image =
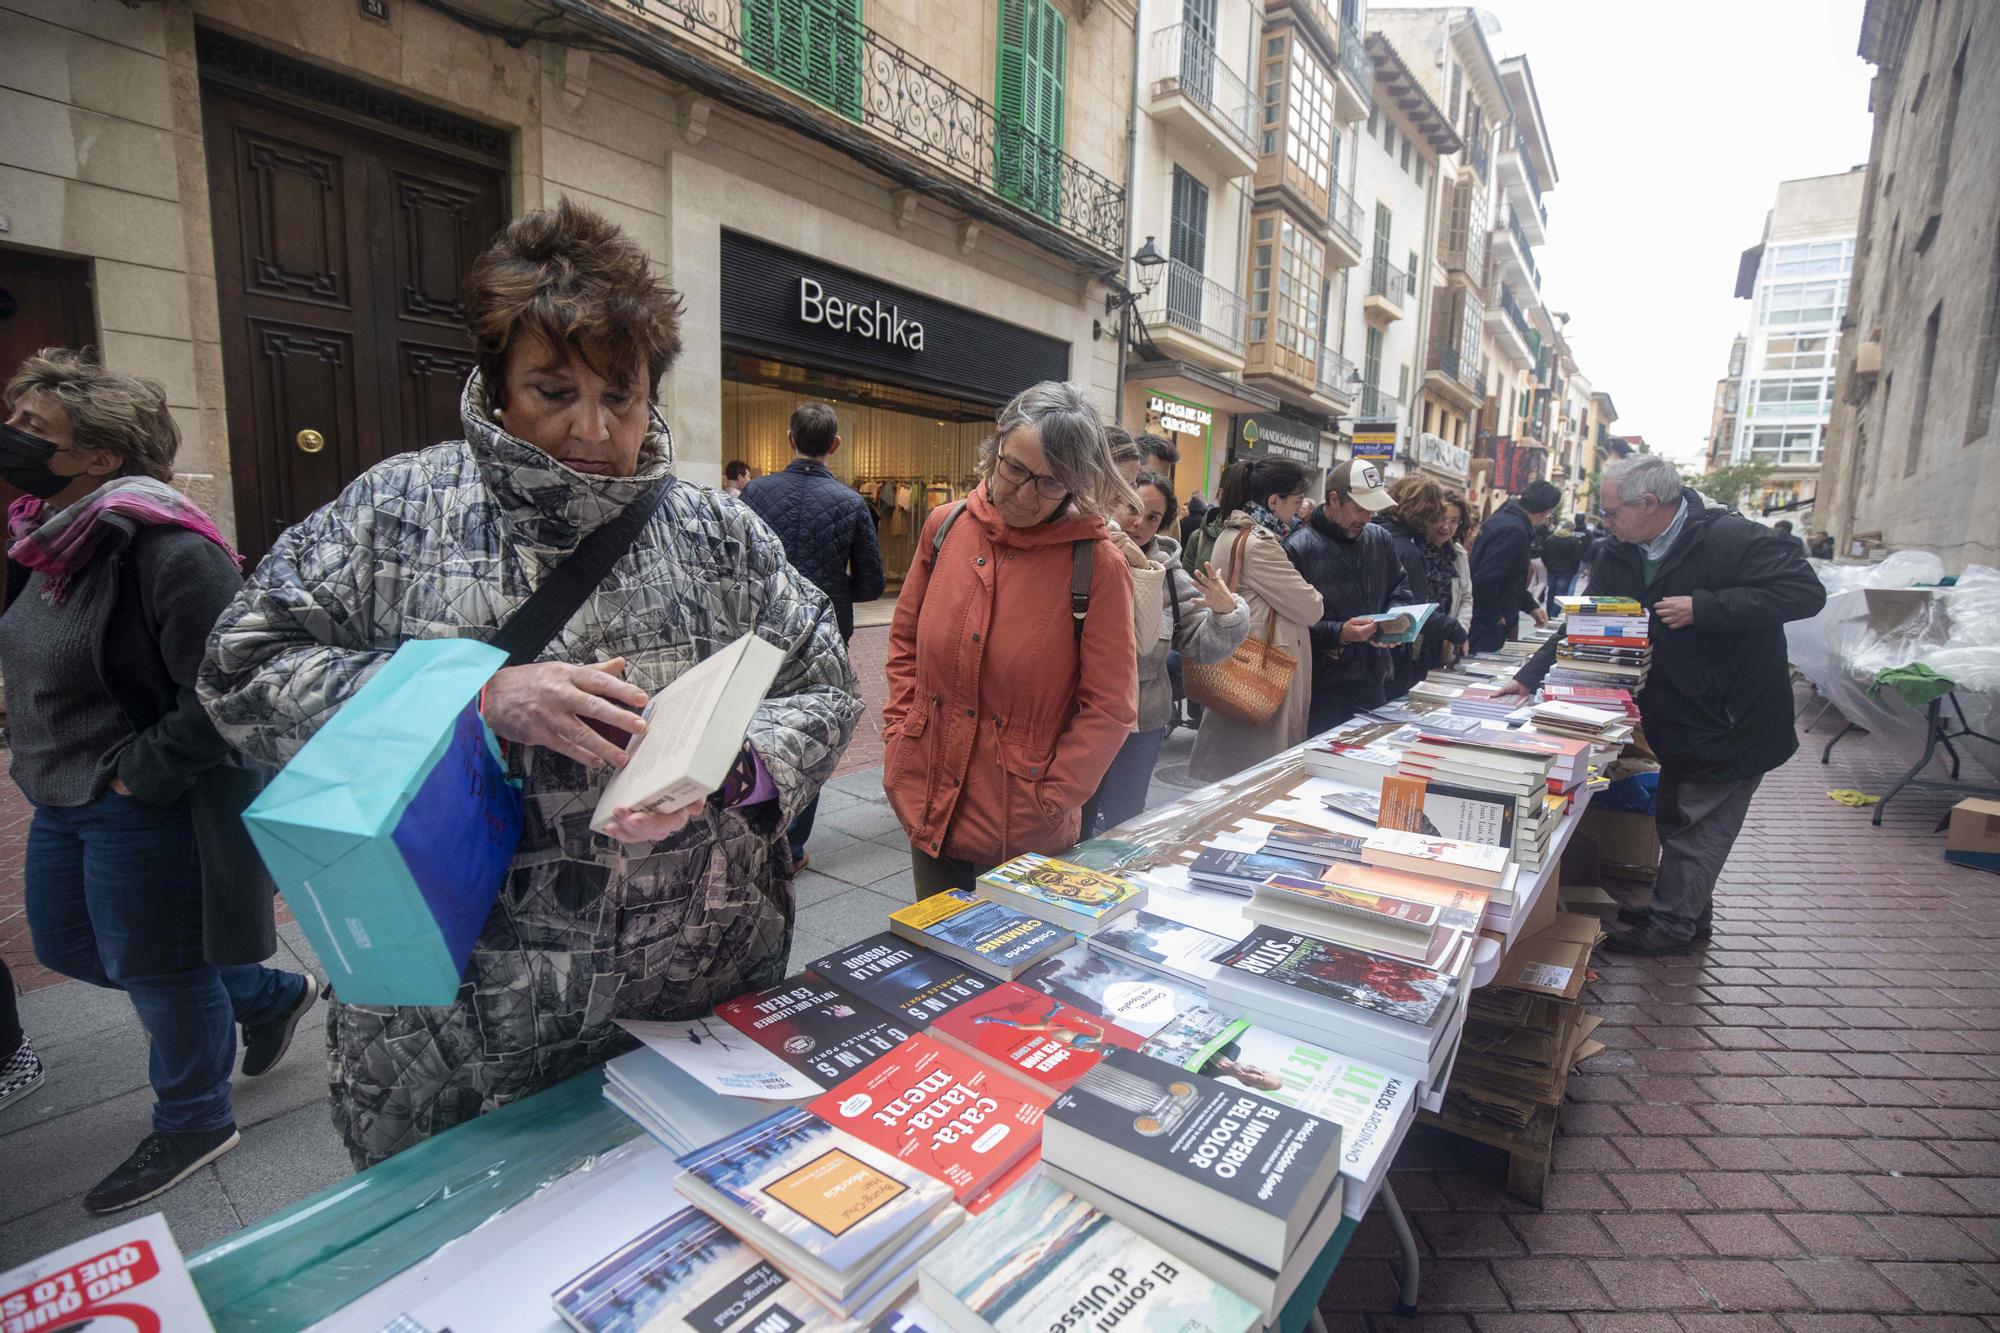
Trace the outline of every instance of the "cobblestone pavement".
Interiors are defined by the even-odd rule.
[[[1950,801],[1938,793],[1900,796],[1879,828],[1824,795],[1832,787],[1881,791],[1903,767],[1871,738],[1855,735],[1821,768],[1816,742],[1765,782],[1723,880],[1715,940],[1702,955],[1638,962],[1600,955],[1600,976],[1586,993],[1608,1047],[1573,1078],[1544,1209],[1510,1199],[1498,1155],[1427,1130],[1414,1133],[1393,1176],[1423,1250],[1422,1316],[1394,1319],[1394,1244],[1378,1216],[1365,1222],[1323,1303],[1332,1333],[1393,1329],[1408,1333],[1843,1333],[1892,1329],[1938,1333],[2000,1326],[2000,974],[1988,954],[2000,932],[2000,878],[1944,864],[1932,828]],[[144,1040],[123,997],[64,982],[27,996],[24,1019],[52,1064],[48,1087],[0,1117],[0,1267],[97,1229],[76,1198],[136,1142],[145,1122]],[[316,1027],[308,1020],[299,1046],[271,1076],[237,1087],[244,1145],[160,1201],[182,1245],[191,1251],[345,1176],[347,1166],[327,1120]],[[910,894],[907,847],[881,796],[876,757],[829,784],[801,892],[793,966],[871,931]],[[873,711],[879,704],[882,630],[861,630],[853,654]],[[0,846],[0,873],[18,883],[18,838]],[[1184,734],[1162,754],[1162,773],[1186,761]],[[284,927],[288,950],[311,962],[295,927]]]

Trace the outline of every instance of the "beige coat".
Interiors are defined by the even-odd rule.
[[[1299,664],[1285,700],[1273,717],[1263,724],[1248,724],[1223,717],[1211,710],[1205,712],[1189,764],[1192,779],[1216,782],[1304,740],[1308,721],[1311,673],[1309,629],[1324,613],[1322,596],[1293,566],[1276,537],[1239,511],[1226,518],[1209,561],[1227,575],[1238,542],[1247,541],[1241,573],[1234,588],[1248,605],[1251,640],[1263,640],[1273,610],[1276,614],[1274,646],[1292,654]]]

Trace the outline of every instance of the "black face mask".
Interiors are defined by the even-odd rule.
[[[35,498],[47,500],[61,493],[74,479],[54,473],[47,465],[57,451],[57,446],[10,425],[0,424],[0,479]]]

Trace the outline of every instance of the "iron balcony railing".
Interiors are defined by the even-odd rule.
[[[1517,210],[1510,207],[1507,211],[1507,225],[1520,252],[1527,270],[1534,285],[1539,289],[1540,277],[1531,246],[1520,223]]]
[[[1256,153],[1256,119],[1260,108],[1245,81],[1216,54],[1210,41],[1184,23],[1157,30],[1152,39],[1153,79],[1160,91],[1177,91],[1210,113],[1244,149]]]
[[[1509,290],[1503,284],[1500,288],[1498,304],[1510,322],[1525,342],[1533,329]]]
[[[769,21],[769,6],[724,0],[554,0],[560,10],[592,19],[593,25],[654,47],[657,62],[678,72],[708,63],[722,76],[738,67],[820,103],[829,119],[860,126],[870,136],[942,173],[1004,201],[1106,255],[1122,254],[1125,238],[1126,193],[1117,183],[1072,157],[1029,127],[1002,115],[992,103],[828,0],[799,0],[809,40],[803,44]]]
[[[1484,135],[1468,141],[1465,151],[1465,159],[1471,166],[1475,174],[1482,179],[1490,179],[1490,155]]]
[[[1473,357],[1463,354],[1457,344],[1440,339],[1432,345],[1431,367],[1458,381],[1470,389],[1477,391],[1483,387],[1483,368]]]
[[[1358,378],[1355,365],[1341,354],[1323,346],[1319,364],[1318,379],[1318,388],[1321,393],[1344,401],[1353,399],[1355,391],[1353,381]]]
[[[1358,27],[1343,21],[1340,26],[1340,40],[1338,56],[1340,66],[1353,80],[1361,91],[1363,102],[1372,106],[1372,68],[1366,52],[1362,33]]]
[[[1182,260],[1169,260],[1163,278],[1141,304],[1141,319],[1153,325],[1170,325],[1201,337],[1241,357],[1246,350],[1245,333],[1248,305],[1244,299]]]
[[[1388,262],[1387,257],[1377,253],[1372,259],[1370,265],[1369,295],[1382,297],[1400,306],[1405,303],[1414,290],[1414,280],[1404,270]]]
[[[1394,418],[1400,415],[1401,403],[1399,397],[1373,385],[1363,385],[1356,415],[1368,419]]]
[[[1515,150],[1530,191],[1543,222],[1546,224],[1546,210],[1542,195],[1542,187],[1525,139],[1525,135],[1517,128],[1515,132]]]
[[[1336,182],[1329,193],[1328,206],[1328,220],[1332,227],[1348,245],[1358,252],[1361,248],[1360,233],[1362,215],[1360,206],[1347,189]]]

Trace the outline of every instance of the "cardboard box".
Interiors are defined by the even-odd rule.
[[[1594,916],[1558,912],[1549,928],[1530,938],[1519,941],[1502,960],[1493,985],[1575,1001],[1585,984],[1594,947],[1602,935],[1601,922]]]
[[[1660,848],[1654,816],[1639,813],[1592,808],[1584,814],[1572,843],[1588,838],[1594,846],[1602,869],[1611,869],[1649,879],[1657,870]],[[1570,882],[1587,883],[1582,878]]]
[[[1953,863],[2000,874],[2000,800],[1989,798],[1966,798],[1953,807],[1947,835],[1946,859]]]

